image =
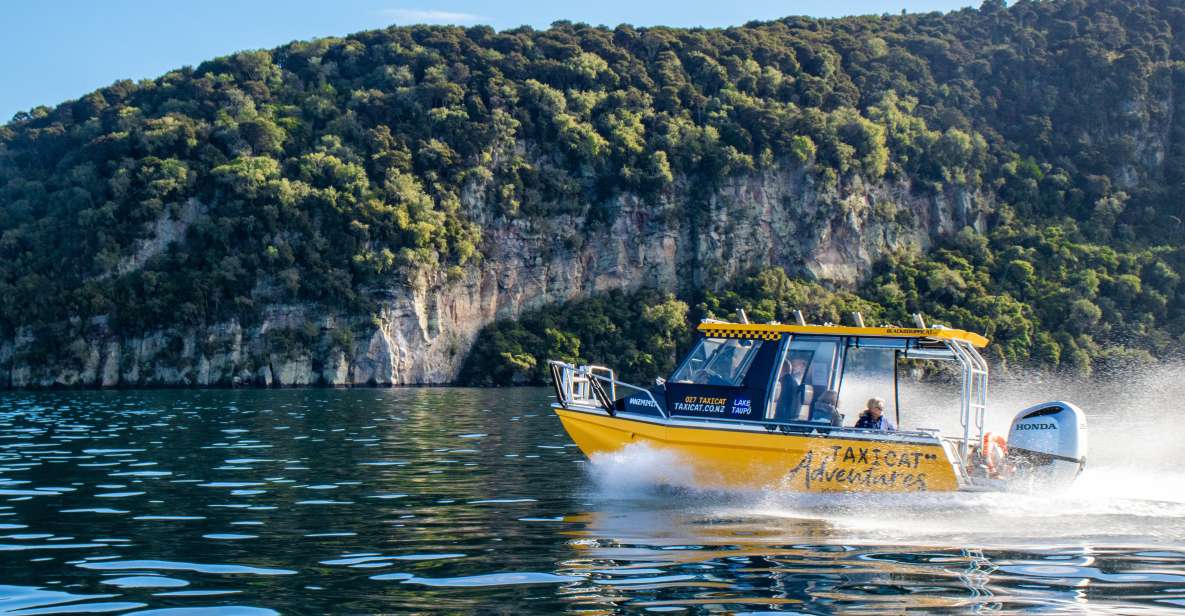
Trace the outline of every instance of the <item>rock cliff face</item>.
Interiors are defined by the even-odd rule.
[[[784,168],[734,178],[708,195],[696,195],[685,181],[656,203],[623,194],[606,205],[608,223],[577,216],[559,216],[533,221],[496,217],[476,190],[465,198],[467,211],[475,212],[485,230],[485,259],[459,272],[420,272],[385,291],[377,314],[364,317],[329,313],[309,304],[268,306],[260,323],[225,322],[198,329],[168,329],[137,337],[120,336],[99,319],[67,348],[47,354],[28,333],[0,343],[0,387],[270,386],[442,384],[452,382],[480,328],[496,319],[515,317],[524,310],[608,290],[649,286],[673,291],[691,285],[717,287],[754,268],[772,265],[846,285],[862,279],[875,259],[886,251],[912,246],[924,250],[934,238],[970,226],[981,227],[990,203],[980,195],[954,190],[935,195],[913,195],[907,183],[866,185],[857,180],[841,188],[823,188],[803,169]],[[185,221],[157,226],[173,234]],[[144,248],[164,249],[172,238]]]

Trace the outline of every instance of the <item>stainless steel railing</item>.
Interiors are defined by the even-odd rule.
[[[618,398],[618,388],[642,393],[646,395],[663,416],[668,417],[665,409],[649,390],[616,379],[614,371],[610,368],[592,365],[577,366],[556,360],[549,360],[558,402],[566,408],[572,406],[586,406],[600,407],[611,415],[616,415],[616,402]]]

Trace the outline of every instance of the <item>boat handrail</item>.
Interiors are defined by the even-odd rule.
[[[588,404],[606,407],[606,411],[614,415],[616,411],[611,404],[617,400],[617,388],[621,387],[646,394],[663,418],[669,418],[665,409],[649,390],[632,384],[617,380],[614,371],[607,367],[591,365],[578,366],[557,360],[549,360],[556,389],[557,397],[562,405],[575,404]],[[607,404],[596,396],[593,381],[607,384],[609,388]]]
[[[582,367],[589,375],[608,382],[610,386],[609,396],[611,400],[616,400],[616,387],[617,383],[613,369],[607,367],[596,365],[586,365]],[[607,377],[600,374],[598,372],[606,374]]]
[[[972,425],[978,433],[977,443],[983,441],[987,401],[988,373],[989,368],[987,362],[978,352],[973,345],[965,341],[954,339],[944,340],[946,345],[957,358],[963,369],[960,417],[960,424],[963,429],[963,436],[960,446],[960,457],[965,464],[970,451]]]

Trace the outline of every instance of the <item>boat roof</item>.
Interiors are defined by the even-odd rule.
[[[990,341],[985,337],[976,333],[963,330],[938,326],[923,328],[909,328],[892,326],[872,327],[861,327],[830,325],[805,325],[772,323],[766,324],[747,324],[708,320],[698,325],[698,330],[708,337],[779,339],[784,334],[850,336],[864,337],[916,339],[921,341],[960,340],[967,342],[978,348],[984,348]]]

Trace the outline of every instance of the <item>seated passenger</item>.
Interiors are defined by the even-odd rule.
[[[805,391],[803,382],[807,363],[804,359],[795,358],[783,366],[784,373],[780,378],[780,396],[774,417],[780,421],[798,421],[800,409],[803,403]]]
[[[875,397],[868,400],[867,407],[861,414],[855,426],[857,428],[865,428],[886,431],[893,431],[897,428],[888,417],[883,414],[885,400]]]
[[[824,423],[834,426],[841,426],[843,417],[839,412],[837,407],[838,399],[838,392],[831,389],[820,394],[812,404],[808,421],[816,423]]]

